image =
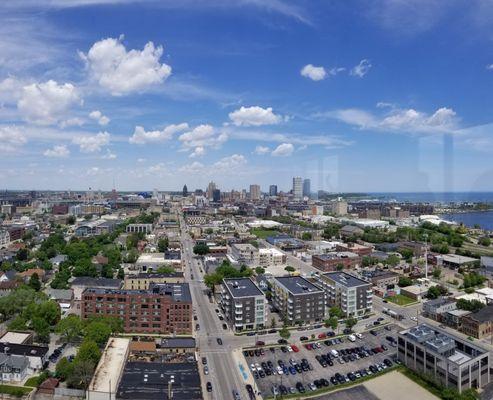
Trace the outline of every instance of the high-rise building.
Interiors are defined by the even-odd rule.
[[[311,191],[311,183],[310,179],[304,179],[303,182],[303,197],[310,197]]]
[[[254,185],[250,185],[250,200],[254,200],[253,201],[261,199],[260,198],[260,186],[256,184],[252,184]]]
[[[293,180],[293,185],[292,192],[295,199],[302,199],[303,195],[303,181],[301,177],[294,177]]]
[[[208,185],[207,189],[207,193],[206,195],[207,199],[211,200],[213,197],[213,191],[217,188],[215,183],[212,180]]]
[[[212,198],[213,202],[220,202],[221,198],[221,193],[219,189],[214,189]]]
[[[278,190],[277,185],[270,185],[269,190],[269,196],[277,196],[277,192]]]
[[[183,197],[187,197],[188,195],[188,191],[186,183],[183,187],[183,189],[182,193]]]

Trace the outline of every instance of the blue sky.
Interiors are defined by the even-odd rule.
[[[257,182],[265,190],[273,183],[288,191],[293,176],[311,177],[313,190],[348,191],[493,191],[492,85],[493,81],[493,4],[486,0],[458,0],[451,2],[432,0],[319,1],[257,0],[20,0],[0,4],[0,189],[111,189],[114,183],[120,190],[178,190],[186,183],[189,188],[204,187],[213,179],[223,190],[240,189]]]

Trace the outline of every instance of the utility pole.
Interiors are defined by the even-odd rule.
[[[171,400],[173,396],[172,387],[173,382],[174,384],[174,375],[172,375],[171,374],[170,379],[168,382],[168,400]]]
[[[425,244],[425,278],[428,279],[428,268],[427,253],[428,255],[427,246],[427,241],[428,235],[426,234],[424,234]]]

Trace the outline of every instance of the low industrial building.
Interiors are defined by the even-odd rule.
[[[453,311],[457,309],[456,301],[452,299],[440,297],[436,299],[430,300],[424,303],[423,304],[423,315],[428,318],[441,322],[443,315],[447,312]]]
[[[321,254],[312,256],[312,266],[324,272],[335,271],[339,269],[349,269],[357,267],[361,264],[362,258],[358,254],[350,252],[331,252],[329,253]]]
[[[170,273],[140,273],[132,275],[126,275],[124,279],[123,289],[128,290],[148,290],[152,283],[168,283],[172,284],[177,283],[184,283],[184,276],[183,272],[172,272]]]
[[[140,233],[149,234],[152,232],[153,228],[153,224],[128,224],[126,228],[126,232],[129,233]]]
[[[488,351],[477,345],[441,330],[422,323],[416,327],[404,330],[398,333],[398,359],[409,368],[417,372],[430,377],[443,385],[457,390],[461,392],[466,389],[473,388],[482,388],[490,382],[490,357]]]
[[[140,255],[135,264],[135,267],[141,272],[150,272],[157,271],[161,267],[166,267],[166,266],[174,268],[177,271],[182,271],[183,265],[181,258],[181,252],[178,250],[171,250],[164,253],[145,253]]]
[[[372,247],[362,245],[357,243],[351,242],[347,243],[341,243],[337,245],[335,250],[338,252],[351,252],[357,254],[362,257],[365,256],[370,256],[373,250]]]
[[[477,339],[481,339],[493,335],[493,305],[489,305],[476,312],[467,314],[461,318],[461,324],[460,331],[469,336],[473,337]]]

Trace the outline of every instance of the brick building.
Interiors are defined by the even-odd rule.
[[[88,288],[83,292],[82,311],[82,317],[87,318],[94,315],[120,317],[124,322],[124,331],[128,333],[169,334],[192,334],[193,311],[191,294],[187,282],[178,284],[152,284],[148,290],[123,290]]]
[[[362,257],[355,253],[351,252],[330,252],[330,253],[315,255],[312,256],[312,266],[324,272],[328,272],[337,270],[339,265],[342,265],[344,269],[348,269],[353,268],[361,264]]]

